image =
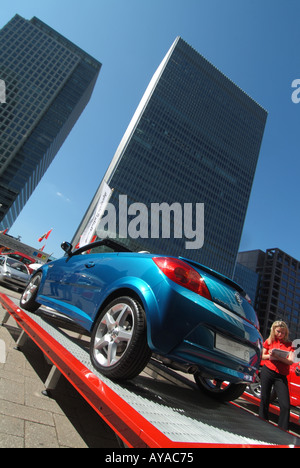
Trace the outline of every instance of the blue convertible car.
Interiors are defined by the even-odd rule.
[[[91,333],[90,354],[93,365],[104,375],[113,379],[131,379],[140,373],[146,365],[152,353],[166,365],[194,374],[197,384],[205,391],[223,400],[235,399],[243,393],[246,385],[254,381],[260,362],[262,343],[257,317],[243,290],[231,280],[212,270],[188,259],[155,255],[145,252],[132,252],[114,241],[106,239],[73,251],[72,245],[66,242],[61,245],[66,254],[63,258],[45,265],[33,275],[21,298],[21,307],[34,313],[42,304],[53,308],[71,318]]]

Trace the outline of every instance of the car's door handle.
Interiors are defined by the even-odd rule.
[[[91,268],[95,266],[95,263],[91,261],[92,262],[89,262],[86,264],[85,265],[86,268]]]

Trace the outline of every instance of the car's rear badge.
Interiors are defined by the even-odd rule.
[[[236,292],[235,295],[236,300],[240,306],[242,303],[242,298],[238,292]]]

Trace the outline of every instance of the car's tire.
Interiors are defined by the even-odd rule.
[[[92,363],[96,369],[109,378],[117,380],[124,380],[131,379],[138,375],[144,368],[150,359],[151,353],[147,343],[146,320],[145,313],[142,306],[137,300],[127,296],[118,298],[111,302],[100,314],[94,326],[91,339],[90,350],[90,355]]]
[[[40,306],[40,304],[36,302],[36,299],[41,281],[42,277],[42,273],[38,273],[31,277],[31,278],[22,295],[20,299],[20,307],[28,311],[33,312],[37,311]]]
[[[240,383],[234,384],[236,383],[229,383],[222,387],[222,381],[214,380],[203,377],[198,372],[194,376],[196,384],[197,384],[201,391],[219,401],[227,402],[232,401],[240,397],[244,392],[246,390],[247,384]]]

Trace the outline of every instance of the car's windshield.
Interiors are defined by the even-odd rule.
[[[102,245],[103,246],[99,246],[94,248],[89,249],[87,252],[84,253],[94,253],[92,254],[99,253],[109,253],[114,252],[116,251],[112,248],[108,246]]]
[[[74,251],[71,255],[88,254],[104,253],[119,252],[130,252],[130,249],[129,249],[125,246],[119,243],[115,242],[110,239],[105,239],[103,240],[94,242],[93,244],[90,244],[79,249]]]
[[[26,268],[24,264],[22,264],[22,263],[10,258],[7,258],[6,262],[9,267],[14,269],[15,270],[19,271],[23,273],[28,273]]]
[[[31,265],[29,264],[33,263],[33,260],[28,259],[18,254],[9,254],[10,258],[13,258],[27,265]]]

